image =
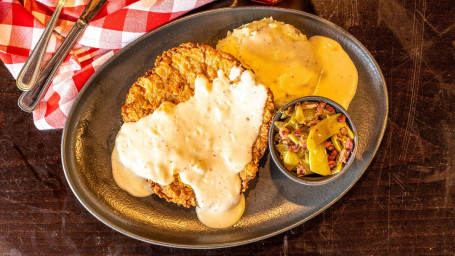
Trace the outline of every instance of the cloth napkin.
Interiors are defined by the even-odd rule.
[[[63,128],[69,110],[78,93],[96,69],[119,50],[147,32],[194,9],[215,0],[109,0],[89,25],[60,68],[46,94],[33,114],[34,122],[37,128],[41,130]],[[58,0],[0,0],[0,59],[10,71],[15,79],[39,39],[51,17]],[[67,0],[60,16],[45,54],[45,62],[49,59],[56,50],[84,9],[89,0]]]

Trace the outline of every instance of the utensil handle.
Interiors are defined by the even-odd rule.
[[[43,58],[56,23],[66,0],[60,0],[58,3],[50,20],[34,49],[21,70],[17,78],[16,83],[17,87],[21,90],[26,91],[31,89],[35,84],[39,74],[42,64]]]
[[[61,64],[86,27],[86,23],[84,21],[78,20],[61,45],[56,52],[49,61],[42,72],[40,74],[38,80],[36,84],[31,90],[23,92],[19,98],[18,103],[19,107],[23,110],[27,112],[31,112],[35,109],[47,90]]]
[[[80,17],[79,19],[85,22],[85,23],[89,23],[98,12],[104,5],[107,1],[108,0],[90,0]]]

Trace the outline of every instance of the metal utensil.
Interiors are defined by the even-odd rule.
[[[43,58],[56,23],[66,1],[67,0],[59,0],[57,5],[51,18],[49,22],[39,40],[25,64],[17,77],[16,84],[19,89],[25,91],[30,90],[35,84],[37,80],[42,64]]]
[[[19,98],[18,104],[21,109],[27,112],[31,112],[35,109],[46,92],[56,73],[61,64],[88,24],[107,1],[108,0],[90,0],[90,1],[68,35],[44,68],[44,69],[39,75],[36,85],[31,90],[23,92]]]

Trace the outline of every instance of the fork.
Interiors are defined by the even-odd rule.
[[[31,112],[36,108],[48,89],[61,64],[73,46],[77,41],[86,28],[88,24],[108,0],[90,0],[86,7],[79,18],[76,22],[67,36],[60,46],[40,73],[35,85],[31,90],[22,92],[18,100],[18,105],[24,112]]]
[[[39,40],[25,64],[21,70],[17,78],[16,84],[19,89],[23,91],[27,91],[33,88],[38,78],[42,64],[43,58],[56,23],[66,1],[67,0],[59,0],[57,5],[51,18]]]

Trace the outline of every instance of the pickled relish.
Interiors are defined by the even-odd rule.
[[[351,156],[354,146],[354,134],[346,122],[346,116],[340,113],[336,113],[335,109],[327,103],[321,102],[304,102],[295,105],[283,110],[280,118],[274,122],[274,126],[277,132],[274,138],[274,142],[275,148],[279,154],[280,159],[287,170],[296,174],[298,176],[317,175],[324,176],[331,175],[340,172]]]

